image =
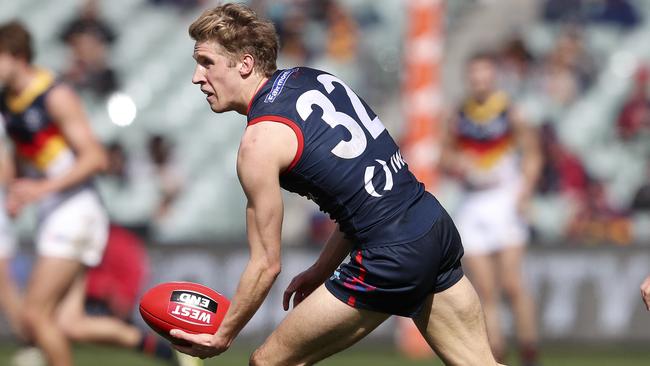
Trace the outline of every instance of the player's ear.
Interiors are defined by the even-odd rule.
[[[253,72],[255,63],[255,60],[252,55],[248,54],[243,54],[240,60],[240,67],[239,71],[241,76],[247,76]]]

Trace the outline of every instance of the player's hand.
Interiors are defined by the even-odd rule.
[[[284,292],[283,301],[283,307],[285,311],[289,310],[289,306],[292,294],[293,296],[293,307],[295,307],[324,282],[327,277],[327,273],[324,273],[313,266],[294,277]]]
[[[650,276],[648,276],[643,282],[640,287],[642,298],[645,304],[648,311],[650,311]]]
[[[174,329],[170,331],[170,335],[174,337],[191,343],[191,346],[184,346],[172,344],[173,348],[181,352],[191,356],[198,357],[202,359],[214,357],[224,352],[229,348],[232,341],[221,336],[219,332],[213,334],[193,334],[185,332],[179,329]]]
[[[7,211],[12,216],[16,216],[22,209],[25,206],[40,200],[45,196],[50,193],[50,186],[47,180],[23,179],[18,179],[9,185],[7,197]]]

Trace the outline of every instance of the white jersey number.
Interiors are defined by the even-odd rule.
[[[334,83],[337,83],[343,87],[358,117],[358,121],[347,114],[337,111],[335,107],[327,96],[318,90],[310,90],[302,94],[298,99],[296,103],[297,110],[302,119],[306,121],[313,111],[312,106],[317,104],[323,111],[323,115],[322,119],[332,128],[341,125],[347,129],[351,136],[349,141],[342,140],[331,150],[333,154],[341,158],[348,159],[352,159],[358,157],[365,151],[367,144],[366,136],[361,126],[365,128],[375,140],[385,129],[378,117],[371,119],[358,96],[341,80],[331,75],[325,74],[321,74],[316,78],[325,88],[329,95],[335,88]]]

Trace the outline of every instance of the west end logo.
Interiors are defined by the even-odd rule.
[[[202,294],[196,292],[183,290],[172,291],[168,308],[168,313],[178,319],[193,324],[206,326],[211,324],[212,316],[217,311],[218,303],[212,299]]]

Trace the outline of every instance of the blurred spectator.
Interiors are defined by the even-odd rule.
[[[151,161],[154,166],[154,173],[159,184],[160,196],[160,200],[155,213],[155,218],[158,219],[166,215],[174,201],[182,189],[184,184],[184,180],[183,175],[178,166],[173,158],[173,145],[168,139],[161,135],[153,135],[149,138],[148,145],[148,150]]]
[[[151,179],[152,173],[147,164],[140,160],[131,158],[120,143],[113,143],[108,146],[109,164],[107,171],[97,181],[98,189],[109,213],[111,220],[126,228],[130,229],[141,236],[146,237],[149,233],[149,225],[156,209],[159,196],[155,188],[157,183]]]
[[[560,34],[552,51],[546,56],[534,77],[534,85],[533,89],[539,92],[555,106],[566,107],[576,99],[579,94],[591,86],[595,74],[595,64],[590,56],[585,50],[583,40],[580,31],[574,27]]]
[[[532,67],[533,58],[531,54],[524,43],[521,38],[514,38],[506,44],[498,54],[499,72],[499,84],[510,94],[515,95],[525,90],[530,74]]]
[[[565,147],[559,140],[552,125],[546,124],[541,127],[540,132],[542,151],[544,156],[542,172],[538,186],[539,192],[544,194],[553,192],[568,195],[575,198],[584,196],[587,188],[587,176],[584,168],[579,158]]]
[[[634,197],[633,202],[631,208],[632,211],[644,211],[650,213],[650,161],[646,161],[646,180],[644,184],[639,188]]]
[[[543,15],[546,20],[552,21],[585,23],[589,22],[610,24],[618,26],[622,28],[632,28],[640,23],[641,18],[638,12],[630,0],[573,0],[569,1],[561,0],[547,0],[544,5]]]
[[[99,38],[103,40],[106,44],[110,45],[115,41],[116,37],[115,33],[111,26],[103,20],[100,17],[99,5],[97,0],[86,0],[83,5],[80,12],[77,17],[68,22],[64,27],[60,35],[61,42],[69,43],[72,37],[79,33],[93,33]]]
[[[352,61],[357,56],[358,46],[358,31],[356,21],[349,12],[336,1],[329,1],[326,7],[326,21],[328,26],[327,35],[328,33],[326,48],[328,55],[336,61],[344,63]]]
[[[85,2],[79,16],[68,23],[61,34],[61,39],[69,46],[71,53],[71,59],[62,76],[79,90],[86,90],[98,97],[104,97],[117,89],[119,84],[117,75],[108,64],[109,45],[115,40],[115,33],[99,16],[98,4],[96,0],[90,0]]]
[[[206,0],[150,0],[150,4],[151,3],[155,5],[170,5],[175,7],[181,10],[189,10],[201,6],[207,2]]]
[[[590,244],[597,244],[612,243],[620,245],[626,245],[632,243],[632,224],[629,218],[625,214],[614,209],[608,202],[604,185],[598,181],[592,180],[588,182],[586,193],[579,202],[578,209],[573,219],[569,225],[567,234],[568,238],[579,243]]]
[[[622,139],[627,140],[633,138],[643,129],[650,129],[650,99],[648,95],[648,83],[650,76],[650,69],[645,65],[637,70],[634,80],[633,90],[622,108],[618,118],[617,124],[619,135]]]
[[[309,20],[305,11],[296,6],[292,6],[284,13],[284,17],[278,21],[277,25],[280,42],[280,52],[278,64],[287,67],[292,67],[298,65],[303,65],[309,63],[311,55],[304,38]]]

